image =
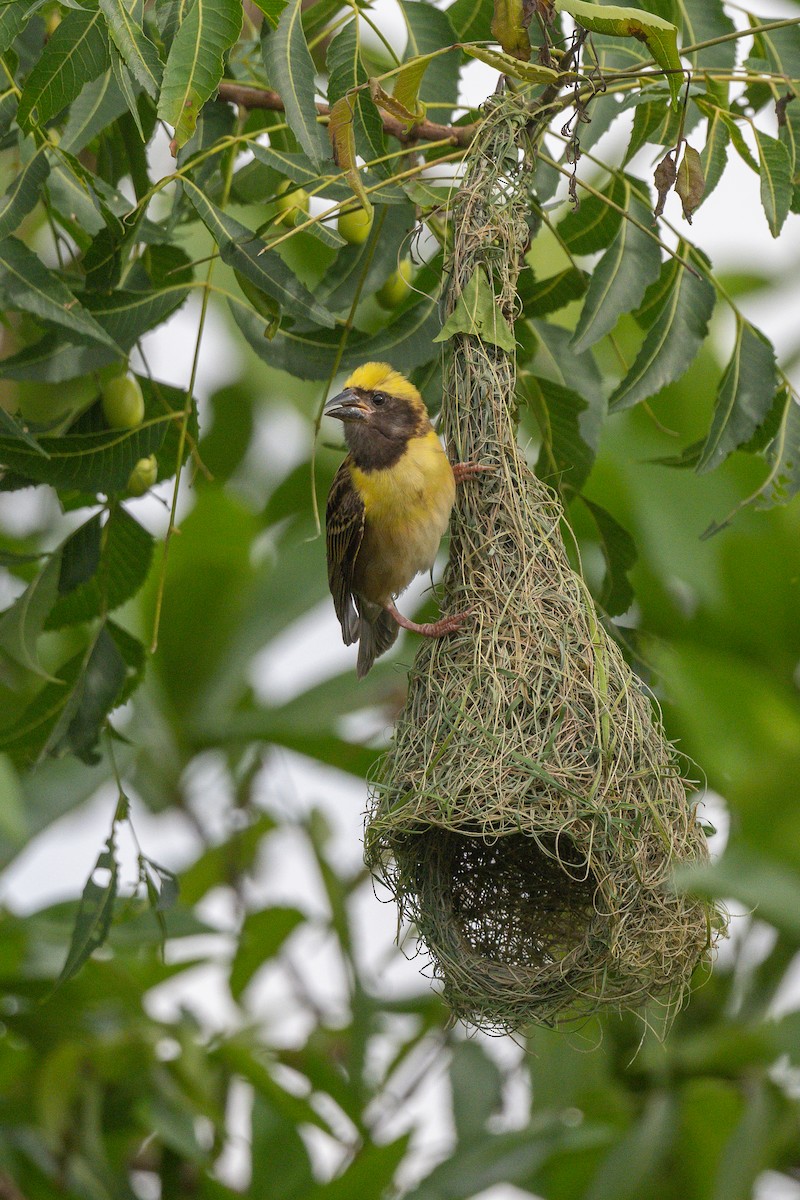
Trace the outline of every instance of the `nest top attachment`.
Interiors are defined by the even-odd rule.
[[[707,859],[705,837],[695,818],[674,747],[667,741],[650,698],[601,624],[583,579],[571,567],[562,536],[564,515],[557,497],[532,474],[517,450],[514,419],[515,359],[501,327],[514,324],[517,273],[530,236],[530,115],[517,98],[494,100],[473,146],[457,202],[448,309],[451,314],[478,270],[492,289],[498,329],[455,333],[450,341],[443,408],[444,430],[455,459],[480,461],[496,468],[461,490],[452,521],[450,559],[445,576],[444,611],[473,608],[472,622],[450,638],[421,644],[410,676],[407,702],[375,781],[365,843],[367,864],[391,888],[403,916],[415,923],[454,1015],[483,1029],[513,1031],[533,1023],[555,1024],[606,1009],[638,1009],[655,1001],[665,1024],[681,1005],[697,963],[707,958],[722,921],[712,904],[676,893],[669,883],[675,865]]]

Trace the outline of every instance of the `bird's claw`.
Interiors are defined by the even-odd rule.
[[[420,635],[432,638],[437,638],[445,636],[458,630],[469,618],[473,612],[472,608],[447,616],[442,617],[436,622],[420,624],[404,617],[393,604],[386,608],[401,627]]]
[[[474,476],[481,473],[495,471],[497,468],[493,465],[470,462],[459,462],[452,465],[453,474],[456,484],[461,483]]]

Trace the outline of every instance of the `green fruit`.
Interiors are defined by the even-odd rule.
[[[376,294],[376,299],[381,306],[387,309],[395,309],[407,298],[411,291],[411,279],[413,275],[413,267],[410,259],[406,258],[401,261],[398,267],[387,279]]]
[[[145,405],[140,385],[135,377],[127,375],[119,375],[103,382],[101,392],[103,413],[109,427],[113,429],[133,429],[141,425],[145,414]]]
[[[362,207],[349,212],[345,212],[339,215],[337,223],[338,233],[349,243],[355,245],[363,244],[369,236],[373,222],[373,213],[367,213]]]
[[[284,180],[278,188],[276,203],[277,213],[275,218],[276,222],[292,227],[309,212],[309,198],[307,192],[302,188],[292,188],[290,181]]]
[[[129,478],[126,490],[129,495],[134,497],[143,495],[156,483],[158,470],[157,460],[155,454],[138,460]]]

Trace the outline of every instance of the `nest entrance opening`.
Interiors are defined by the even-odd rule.
[[[551,969],[584,945],[589,929],[599,920],[595,903],[598,881],[568,835],[535,838],[519,833],[506,834],[488,842],[483,838],[437,828],[419,836],[429,844],[420,855],[419,837],[415,839],[418,863],[427,860],[418,877],[423,911],[428,917],[425,936],[440,944],[444,930],[453,950],[465,958],[482,960],[488,968],[502,964],[505,968],[537,971]]]

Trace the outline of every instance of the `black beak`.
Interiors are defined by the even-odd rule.
[[[369,415],[370,410],[367,402],[352,389],[345,389],[344,391],[328,400],[324,408],[324,415],[330,416],[341,421],[365,421]]]

